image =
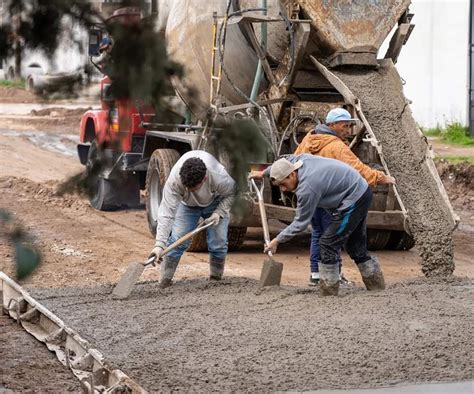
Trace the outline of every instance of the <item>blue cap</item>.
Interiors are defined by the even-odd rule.
[[[337,108],[330,110],[327,115],[325,123],[329,124],[341,121],[356,121],[357,119],[351,117],[350,113],[346,110],[342,108]]]
[[[112,44],[112,41],[108,36],[104,36],[101,41],[100,46],[101,48]]]

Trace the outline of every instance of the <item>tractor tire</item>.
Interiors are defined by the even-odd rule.
[[[406,251],[412,249],[415,245],[415,241],[413,237],[405,231],[392,231],[390,238],[387,244],[386,248],[392,250],[401,250]]]
[[[242,247],[245,237],[247,231],[247,227],[239,227],[229,226],[228,233],[228,248],[229,252],[238,250]],[[205,232],[201,232],[194,236],[191,243],[187,249],[188,252],[207,252],[207,238]]]
[[[86,166],[86,175],[89,199],[92,207],[101,211],[110,211],[120,209],[120,200],[118,192],[119,188],[114,180],[107,179],[102,176],[100,168],[103,164],[99,149],[96,141],[94,140],[90,145]]]
[[[173,167],[180,157],[180,153],[176,150],[172,149],[158,149],[153,152],[148,165],[146,180],[146,206],[147,218],[150,232],[154,237],[156,233],[158,213],[158,209],[162,199],[162,195],[165,183]]]
[[[389,230],[371,229],[367,229],[367,248],[372,251],[385,249],[389,241],[391,235],[391,231]]]

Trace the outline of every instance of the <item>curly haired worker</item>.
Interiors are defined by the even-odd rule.
[[[162,201],[159,205],[155,246],[151,254],[160,257],[165,247],[171,244],[184,235],[197,227],[200,218],[204,218],[206,223],[213,222],[216,223],[207,229],[207,237],[211,280],[220,280],[223,275],[226,255],[228,248],[227,238],[229,221],[229,212],[233,202],[235,191],[235,182],[220,163],[210,153],[195,150],[184,154],[173,167],[164,187]],[[171,251],[164,257],[161,266],[161,276],[160,287],[165,288],[172,285],[172,279],[177,268],[180,258],[191,242],[187,241]]]

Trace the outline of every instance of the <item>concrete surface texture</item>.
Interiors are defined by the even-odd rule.
[[[451,274],[454,270],[454,257],[452,235],[454,224],[448,206],[439,191],[435,179],[430,173],[425,161],[428,154],[428,146],[424,138],[418,134],[418,127],[412,115],[409,104],[403,94],[403,89],[400,78],[393,64],[388,62],[375,71],[352,69],[341,70],[336,73],[360,100],[362,108],[375,135],[383,148],[383,154],[390,172],[397,182],[397,187],[408,214],[410,229],[416,241],[420,254],[423,273],[428,276]]]
[[[429,384],[411,385],[388,387],[376,389],[345,390],[320,390],[313,392],[319,394],[445,394],[449,393],[464,394],[472,394],[474,391],[474,381],[466,381],[464,382]]]
[[[267,392],[291,390],[341,389],[379,387],[405,383],[440,382],[472,380],[474,376],[472,361],[474,349],[471,332],[474,321],[474,280],[452,277],[445,280],[424,278],[394,285],[382,292],[369,292],[357,287],[343,288],[339,297],[319,298],[317,291],[288,286],[259,290],[255,279],[229,278],[220,283],[209,282],[205,279],[184,280],[166,290],[159,290],[156,282],[139,283],[128,300],[112,300],[111,287],[30,290],[33,296],[100,349],[112,362],[150,391],[246,391]]]

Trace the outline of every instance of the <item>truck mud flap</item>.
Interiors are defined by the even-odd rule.
[[[90,144],[83,144],[81,143],[77,145],[77,149],[78,155],[80,162],[82,165],[86,165],[90,147]]]

